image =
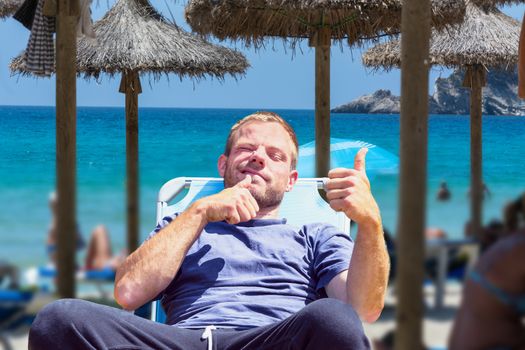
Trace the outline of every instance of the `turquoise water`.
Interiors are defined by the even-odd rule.
[[[21,266],[45,263],[44,241],[50,217],[47,201],[49,192],[53,190],[55,178],[55,124],[54,109],[50,107],[0,107],[0,259],[7,259]],[[221,151],[230,126],[237,120],[255,110],[199,109],[160,109],[146,108],[140,110],[140,185],[141,230],[143,238],[154,225],[156,192],[166,180],[179,176],[216,176],[216,160]],[[87,237],[96,224],[102,223],[108,226],[115,250],[122,249],[125,241],[125,111],[120,108],[78,108],[77,141],[78,220],[82,233]],[[469,184],[469,119],[464,116],[431,116],[429,124],[428,212],[427,219],[429,226],[443,227],[451,237],[461,237],[463,225],[469,214],[467,191]],[[525,190],[525,162],[522,155],[525,142],[525,118],[488,116],[483,119],[484,180],[492,192],[492,197],[485,202],[485,221],[501,216],[501,205]],[[367,115],[333,114],[332,119],[332,137],[357,139],[376,144],[396,154],[399,149],[399,115]],[[373,191],[381,208],[385,226],[393,231],[396,227],[397,177],[392,175],[375,177],[372,183]],[[300,145],[314,139],[314,112],[310,110],[276,110],[296,128]],[[435,202],[434,195],[441,180],[446,180],[452,192],[452,201],[444,203]]]

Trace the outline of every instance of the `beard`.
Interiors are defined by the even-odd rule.
[[[273,208],[279,206],[282,201],[284,196],[284,192],[279,192],[269,187],[264,193],[260,193],[254,189],[248,189],[258,204],[260,208]]]
[[[267,208],[273,208],[279,206],[283,199],[284,195],[284,191],[279,191],[276,189],[271,187],[266,183],[267,187],[264,191],[256,189],[253,185],[248,189],[249,191],[256,201],[260,209]],[[232,187],[242,180],[242,179],[237,180],[234,175],[234,170],[227,166],[224,175],[224,188]]]

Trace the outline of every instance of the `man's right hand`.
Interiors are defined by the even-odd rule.
[[[206,216],[206,220],[209,222],[225,221],[231,224],[248,221],[256,217],[259,207],[256,201],[248,189],[251,183],[251,176],[247,175],[244,179],[232,187],[227,188],[216,194],[208,197],[202,198],[195,203],[203,209]]]

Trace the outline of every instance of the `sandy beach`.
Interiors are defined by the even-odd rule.
[[[443,308],[434,308],[434,286],[428,286],[424,288],[425,304],[425,312],[423,324],[423,336],[424,344],[431,349],[439,349],[446,348],[448,340],[453,324],[453,320],[461,302],[462,284],[455,282],[447,282],[446,291]],[[372,324],[364,324],[365,331],[370,340],[379,339],[391,330],[395,328],[395,294],[393,288],[389,288],[385,307],[379,320]]]
[[[439,349],[446,348],[448,337],[452,327],[455,314],[461,302],[461,296],[462,284],[455,282],[447,282],[446,291],[444,302],[444,306],[440,309],[433,308],[434,300],[434,287],[429,285],[424,288],[425,304],[425,315],[423,324],[424,340],[425,345],[432,349]],[[394,288],[390,286],[388,293],[384,310],[379,320],[372,324],[364,324],[365,332],[371,341],[374,339],[379,339],[391,330],[395,328],[395,306],[396,300]],[[8,338],[13,350],[26,350],[28,333],[26,329],[15,334],[10,334]],[[52,299],[41,298],[33,307],[40,307]],[[8,350],[2,343],[0,349]]]

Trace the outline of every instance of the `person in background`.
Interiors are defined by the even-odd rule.
[[[436,195],[436,199],[439,201],[448,201],[451,197],[451,193],[445,181],[441,181],[440,186],[438,190]]]
[[[104,225],[98,225],[92,231],[86,252],[84,264],[81,269],[92,270],[98,270],[107,269],[116,270],[125,259],[125,252],[114,256],[112,250],[111,244],[108,232]],[[56,222],[57,202],[56,193],[52,192],[49,197],[49,205],[52,216],[51,223],[48,232],[46,242],[46,251],[52,264],[56,264]],[[77,250],[81,250],[87,247],[77,225]]]
[[[469,275],[465,284],[461,306],[455,319],[449,343],[449,349],[454,350],[486,349],[525,349],[525,327],[522,321],[525,314],[525,232],[513,234],[498,241],[483,254],[473,271]]]

